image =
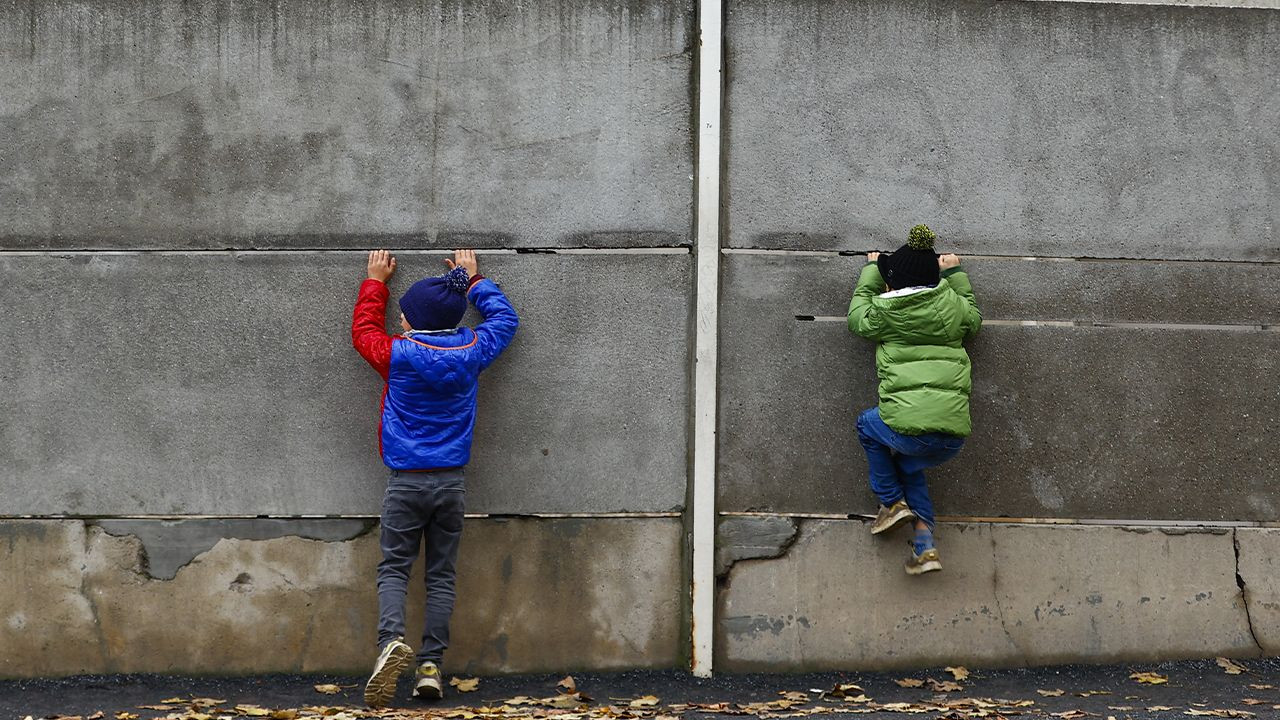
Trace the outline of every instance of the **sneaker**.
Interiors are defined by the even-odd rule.
[[[909,575],[920,575],[924,573],[935,571],[940,571],[942,567],[939,554],[936,548],[931,547],[918,554],[913,549],[909,560],[905,566],[905,572]]]
[[[908,522],[916,520],[917,516],[908,506],[904,500],[899,500],[889,507],[881,506],[876,519],[872,525],[870,532],[874,535],[885,533],[893,530]]]
[[[396,690],[398,678],[411,661],[412,649],[399,637],[384,646],[377,659],[374,670],[366,685],[364,696],[366,704],[374,708],[384,706],[392,700]]]
[[[415,686],[413,692],[413,697],[425,700],[433,700],[442,699],[444,694],[441,682],[441,674],[435,662],[428,661],[423,663],[417,668]]]

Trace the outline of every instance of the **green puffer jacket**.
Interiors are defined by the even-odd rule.
[[[959,266],[943,272],[939,286],[912,294],[890,298],[880,297],[886,286],[875,262],[863,268],[847,314],[849,331],[878,343],[876,352],[880,415],[885,424],[901,434],[914,435],[936,432],[965,437],[971,433],[969,402],[971,387],[970,360],[961,343],[977,333],[981,325],[981,315],[967,275]]]

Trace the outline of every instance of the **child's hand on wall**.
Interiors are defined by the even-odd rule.
[[[396,267],[396,260],[387,250],[376,250],[371,252],[368,257],[367,268],[368,278],[376,280],[385,283],[394,274]]]
[[[446,259],[445,262],[451,270],[459,266],[463,267],[467,272],[469,276],[474,276],[478,274],[478,269],[475,250],[456,250],[454,259]]]
[[[867,262],[876,262],[880,256],[880,252],[869,252],[867,255]]]
[[[952,268],[957,267],[961,264],[961,260],[959,256],[955,254],[942,254],[938,259],[939,269],[943,271]]]

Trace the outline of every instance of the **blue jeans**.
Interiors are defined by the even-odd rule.
[[[439,664],[449,643],[449,624],[455,600],[456,563],[463,526],[465,486],[463,469],[419,473],[392,471],[384,498],[381,519],[381,546],[383,557],[376,570],[379,607],[378,647],[405,633],[404,607],[409,572],[425,541],[426,614],[422,643],[418,655],[418,662],[432,661]]]
[[[924,469],[939,465],[957,455],[965,442],[961,437],[940,433],[917,435],[904,435],[888,427],[881,419],[878,406],[861,413],[857,422],[857,432],[868,459],[870,485],[882,504],[889,506],[905,497],[907,504],[915,514],[932,529],[935,523],[934,509],[928,492]]]

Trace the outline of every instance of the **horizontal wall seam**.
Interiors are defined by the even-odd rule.
[[[159,249],[60,249],[32,250],[0,249],[0,257],[144,256],[167,256],[310,255],[367,253],[376,248],[364,247],[342,248],[194,248],[177,250]],[[537,255],[541,254],[560,255],[690,255],[693,249],[687,246],[663,246],[657,247],[563,248],[546,247],[532,248],[527,247],[505,248],[476,248],[477,255]],[[454,250],[445,248],[431,249],[415,249],[389,248],[396,255],[450,255]]]
[[[1230,528],[1280,528],[1280,521],[1158,520],[1129,519],[1081,518],[1031,517],[1003,517],[948,515],[938,515],[937,520],[941,522],[956,523],[1008,524],[1029,525],[1073,525],[1082,526],[1225,529]],[[717,514],[722,517],[773,517],[798,519],[874,521],[876,515],[856,513],[826,513],[739,511],[722,511]]]
[[[1163,323],[1120,321],[1056,320],[1035,320],[983,319],[983,326],[1018,327],[1091,328],[1177,330],[1229,331],[1244,332],[1280,332],[1280,325],[1262,324],[1242,324],[1220,323],[1213,324],[1197,323]],[[843,316],[795,315],[796,320],[804,322],[843,323],[848,319]]]
[[[1157,258],[1070,256],[998,254],[962,254],[963,259],[982,260],[1080,263],[1118,263],[1151,264],[1171,263],[1184,264],[1216,264],[1262,266],[1280,265],[1280,260],[1216,259]],[[873,249],[836,251],[832,250],[805,250],[738,248],[722,248],[720,252],[724,255],[813,257],[859,257],[871,252],[884,252]]]
[[[43,515],[0,515],[0,521],[13,520],[143,520],[166,521],[242,519],[283,520],[315,520],[319,519],[364,520],[379,520],[380,514],[298,514],[284,515],[280,514],[264,515],[226,514],[211,515],[205,514],[52,514]],[[667,512],[532,513],[468,513],[464,516],[469,519],[504,519],[508,518],[557,519],[619,519],[680,518],[684,513],[671,511]]]
[[[1280,3],[1275,0],[1260,2],[1248,2],[1248,0],[1098,0],[1021,0],[1025,2],[1070,2],[1103,5],[1137,5],[1235,10],[1275,10],[1280,9]]]

